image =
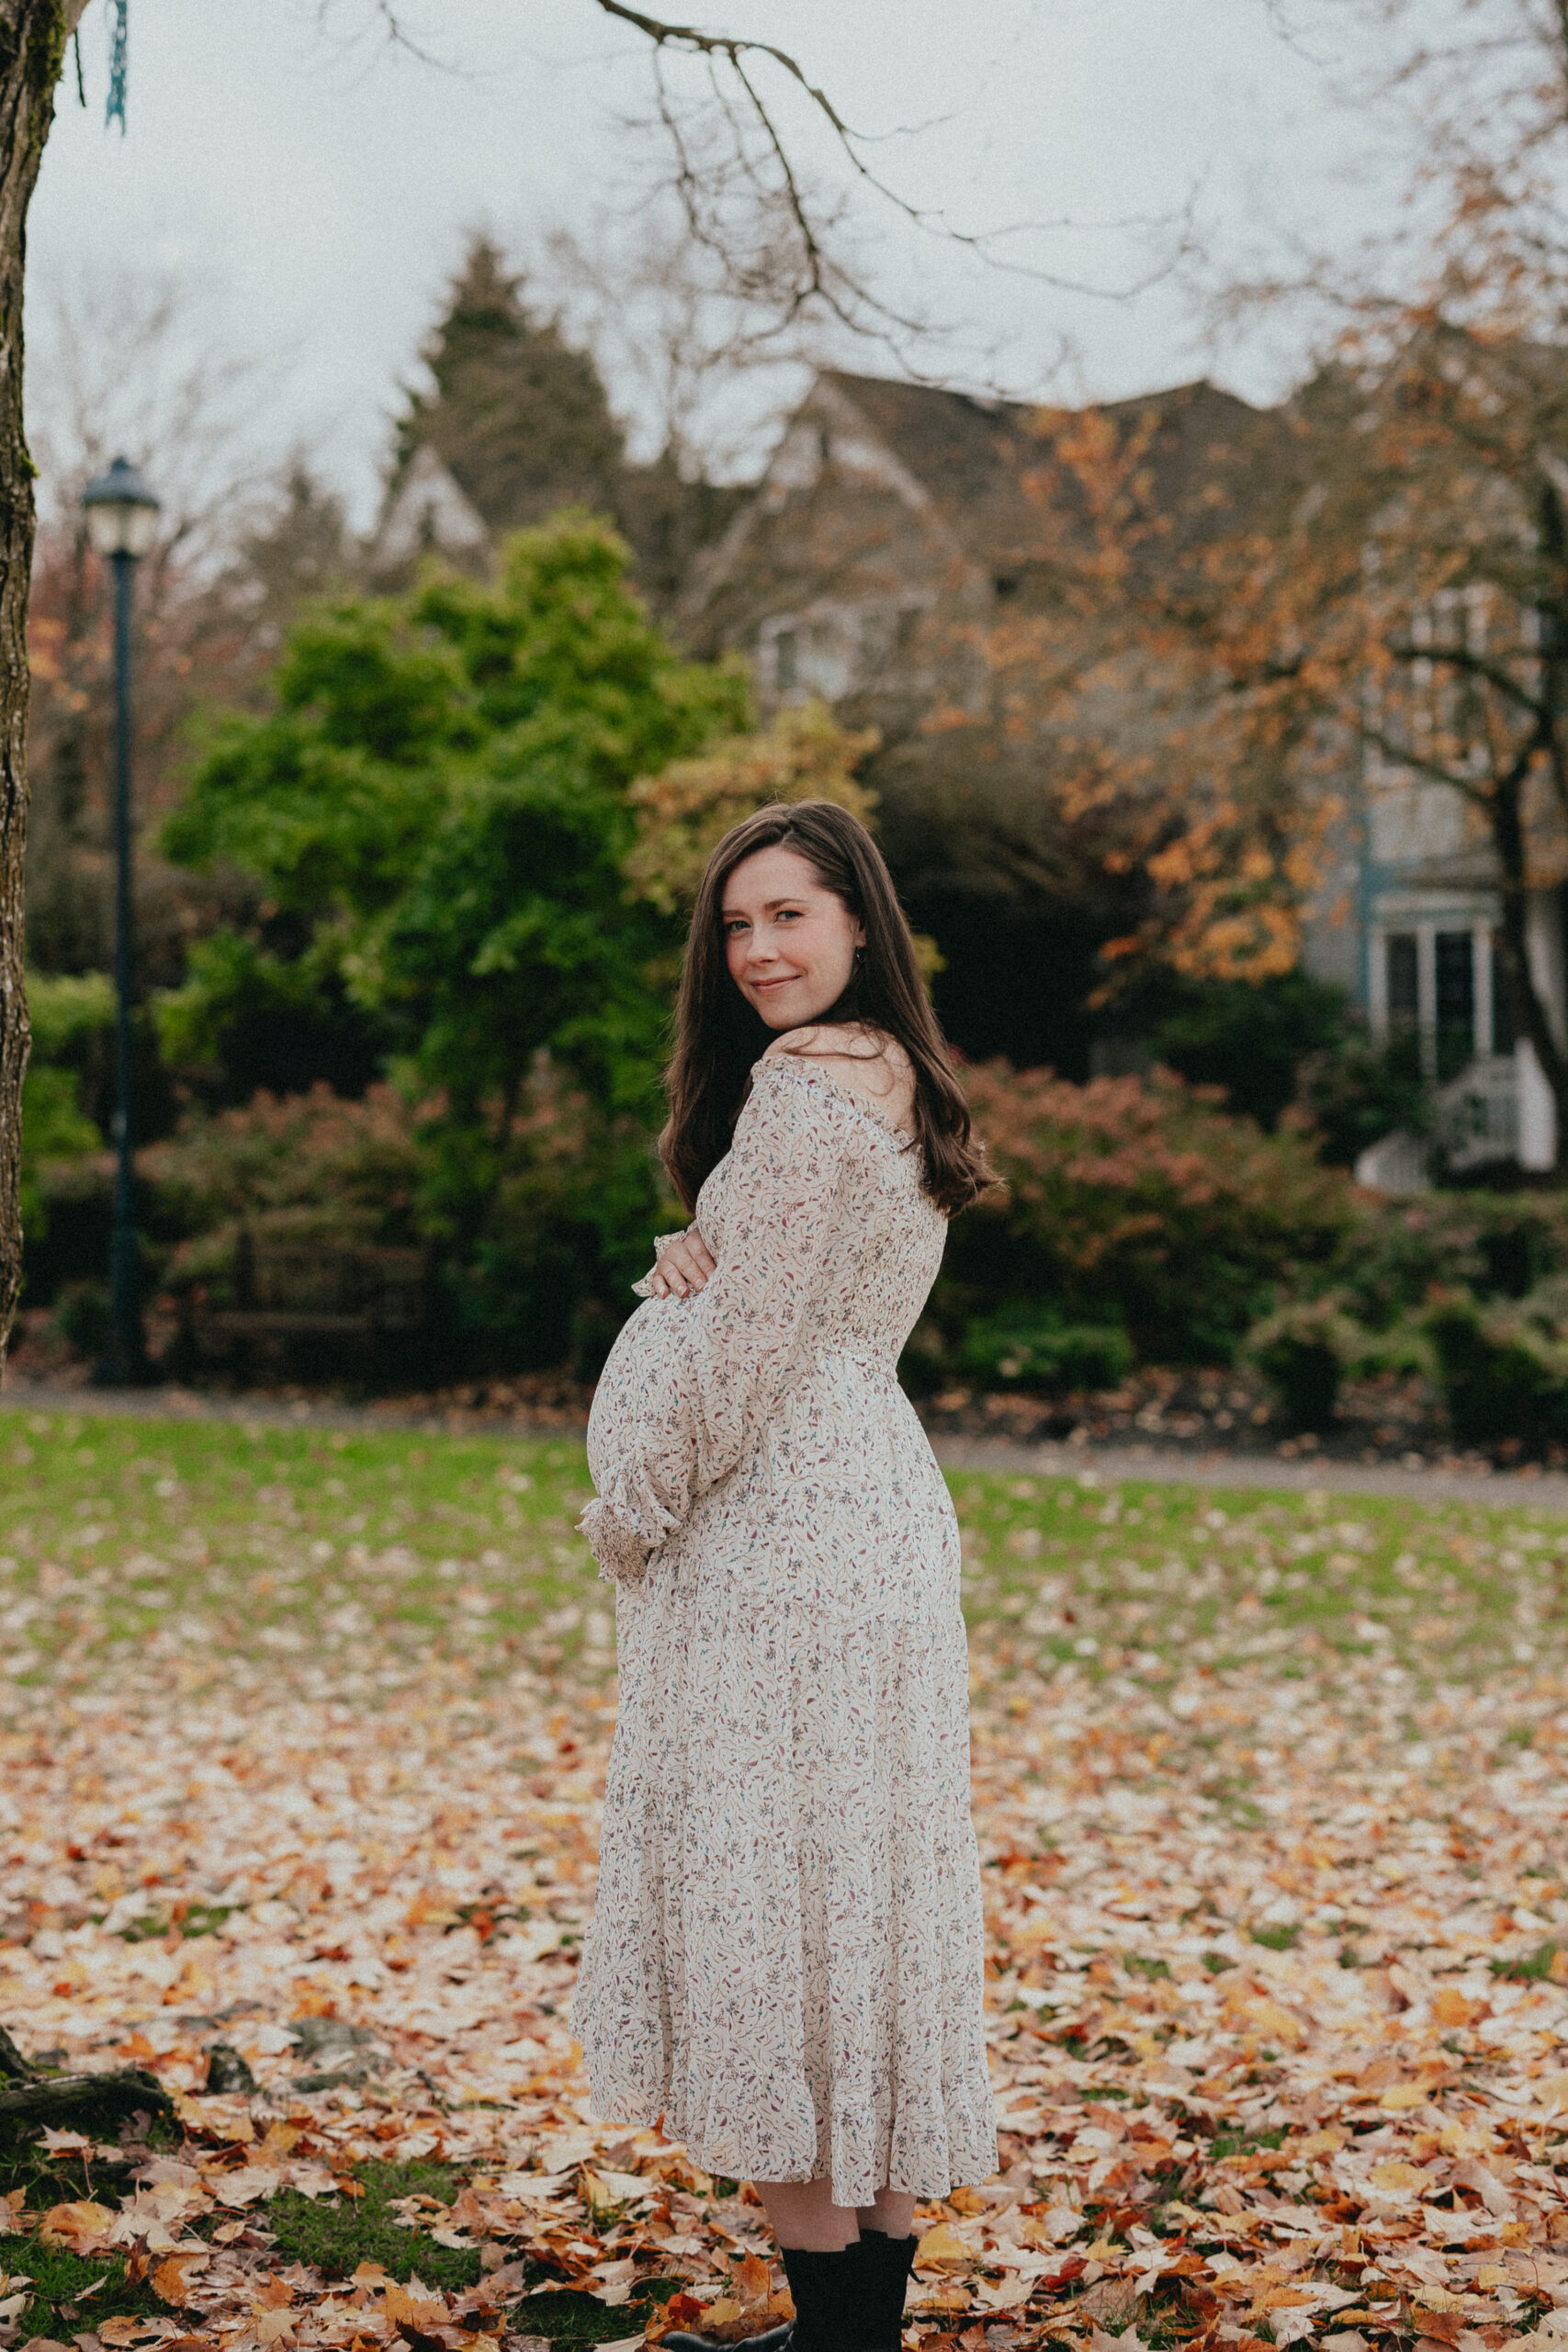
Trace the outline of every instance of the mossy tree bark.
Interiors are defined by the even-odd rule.
[[[28,799],[26,758],[28,685],[26,636],[28,588],[34,537],[33,469],[26,444],[23,417],[23,296],[28,213],[53,112],[53,98],[66,48],[86,0],[0,0],[0,1362],[21,1284],[21,1238],[19,1193],[20,1101],[29,1038],[23,974],[23,871]]]

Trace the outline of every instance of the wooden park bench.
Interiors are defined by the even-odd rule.
[[[180,1352],[192,1364],[215,1352],[247,1352],[258,1342],[285,1342],[299,1339],[333,1340],[374,1354],[388,1339],[414,1337],[427,1329],[430,1315],[430,1261],[424,1250],[319,1241],[258,1232],[243,1225],[239,1228],[224,1297],[214,1297],[207,1283],[182,1284],[178,1292]]]

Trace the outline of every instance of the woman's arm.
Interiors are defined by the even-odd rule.
[[[830,1085],[813,1083],[808,1064],[764,1061],[736,1130],[722,1247],[715,1272],[698,1296],[687,1300],[670,1333],[668,1351],[637,1396],[620,1398],[603,1436],[590,1429],[590,1464],[599,1494],[580,1522],[596,1556],[612,1574],[632,1571],[684,1521],[696,1499],[737,1466],[750,1431],[774,1413],[803,1329],[819,1294],[834,1208],[847,1156],[859,1136],[853,1107]]]

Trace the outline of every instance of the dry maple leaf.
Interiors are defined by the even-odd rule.
[[[755,2253],[748,2253],[732,2274],[732,2280],[743,2304],[750,2305],[767,2299],[773,2292],[772,2265]]]
[[[113,2210],[91,2199],[57,2205],[45,2211],[38,2231],[43,2245],[63,2246],[81,2256],[101,2252],[107,2244],[110,2232],[118,2216]]]

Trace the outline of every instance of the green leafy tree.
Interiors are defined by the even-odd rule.
[[[628,894],[620,867],[636,837],[629,784],[744,724],[747,694],[741,673],[679,661],[625,587],[626,547],[591,517],[570,514],[513,540],[493,585],[434,576],[403,598],[339,602],[293,632],[278,672],[275,711],[223,723],[164,838],[170,855],[191,865],[227,862],[256,879],[267,911],[254,936],[218,933],[164,1016],[174,1044],[221,1046],[224,1012],[246,989],[297,1006],[314,989],[325,1014],[330,989],[379,1024],[386,1049],[404,1052],[467,1121],[489,1104],[504,1119],[536,1053],[547,1048],[612,1103],[641,1102],[657,1057],[659,1015],[640,980],[644,962],[664,944],[661,917]]]
[[[95,973],[79,976],[28,976],[32,1032],[32,1053],[23,1091],[25,1135],[21,1185],[24,1228],[30,1242],[41,1239],[47,1226],[47,1206],[39,1179],[42,1167],[51,1160],[76,1159],[103,1148],[104,1138],[83,1104],[83,1081],[95,1047],[107,1041],[113,1020],[113,993],[106,976]]]
[[[638,1199],[652,1218],[656,1176],[648,1137],[656,1114],[667,992],[649,986],[649,967],[671,950],[672,919],[630,891],[622,868],[637,833],[630,785],[745,725],[748,692],[741,672],[680,661],[626,589],[625,544],[592,517],[572,513],[511,540],[493,584],[434,574],[403,597],[338,602],[294,631],[280,666],[273,711],[223,721],[164,839],[176,861],[237,866],[259,887],[264,914],[253,934],[220,933],[195,956],[189,978],[162,1007],[166,1048],[222,1057],[235,1038],[277,1020],[329,1029],[350,1015],[444,1107],[426,1126],[428,1224],[469,1269],[500,1248],[494,1227],[542,1133],[529,1091],[542,1065],[577,1084],[599,1125],[589,1153],[602,1172],[581,1213],[598,1234],[598,1202],[624,1227]],[[466,1321],[515,1324],[522,1294],[460,1283]],[[600,1243],[574,1248],[587,1289],[626,1246],[606,1225]]]

